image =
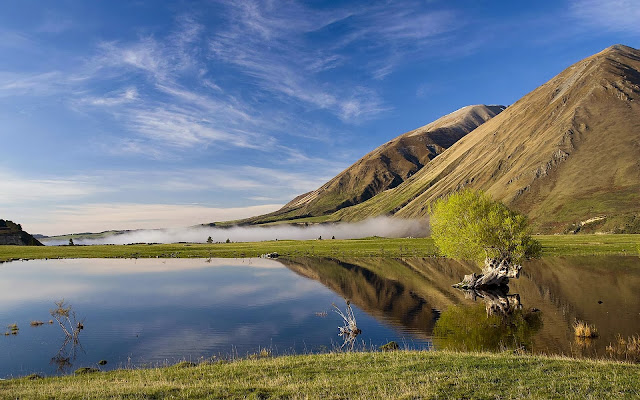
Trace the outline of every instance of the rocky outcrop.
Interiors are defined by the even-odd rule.
[[[20,224],[15,224],[14,222],[0,219],[0,245],[12,245],[35,246],[41,246],[44,245],[31,235],[23,230]]]

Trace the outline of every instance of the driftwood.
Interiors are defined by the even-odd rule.
[[[485,304],[486,311],[488,316],[494,315],[507,316],[511,315],[516,311],[522,309],[522,306],[519,294],[508,294],[507,289],[509,288],[499,288],[492,290],[485,291],[483,290],[465,290],[465,297],[475,301],[479,298],[481,298]]]
[[[473,273],[469,275],[465,275],[463,281],[452,286],[460,289],[477,290],[484,290],[505,287],[508,285],[509,278],[518,278],[521,266],[517,264],[512,264],[509,258],[497,259],[487,258],[481,274]]]

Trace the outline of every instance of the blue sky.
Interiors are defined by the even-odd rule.
[[[116,229],[176,227],[253,215],[273,210],[297,195],[316,188],[369,151],[396,136],[469,104],[511,104],[573,63],[617,42],[640,48],[640,2],[633,0],[606,1],[584,0],[524,2],[518,1],[390,1],[386,2],[276,1],[1,1],[0,28],[0,217],[17,221],[29,232],[49,234]]]

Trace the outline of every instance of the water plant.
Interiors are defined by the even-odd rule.
[[[78,336],[80,332],[84,327],[84,320],[78,321],[75,311],[72,310],[72,306],[66,303],[64,299],[55,302],[56,308],[51,310],[50,311],[51,316],[56,320],[64,333],[67,339],[77,343],[78,341]]]
[[[575,320],[573,325],[574,329],[574,333],[576,337],[583,338],[597,338],[599,335],[598,331],[595,326],[579,320]]]
[[[93,373],[100,372],[100,370],[96,368],[90,367],[80,367],[82,368],[78,368],[74,373],[77,375],[80,375]]]
[[[400,347],[399,347],[398,343],[394,341],[391,341],[379,347],[380,350],[384,352],[388,351],[392,351],[399,350]]]
[[[625,339],[620,335],[618,335],[615,343],[613,343],[606,347],[606,350],[611,357],[623,359],[627,361],[640,362],[640,335],[634,335]]]

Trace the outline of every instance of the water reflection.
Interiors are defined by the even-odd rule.
[[[485,307],[481,304],[474,305],[459,305],[453,306],[443,312],[434,329],[434,339],[436,348],[467,351],[500,351],[508,349],[520,350],[526,352],[531,351],[533,344],[533,337],[539,330],[542,325],[542,319],[539,312],[524,311],[520,309],[515,310],[509,314],[495,314],[487,315]]]
[[[56,372],[61,373],[67,373],[71,371],[79,353],[86,354],[86,353],[80,342],[79,338],[72,338],[67,336],[64,340],[63,343],[56,354],[51,359],[50,364],[56,367]]]
[[[266,348],[276,354],[324,351],[339,347],[343,341],[337,334],[337,328],[342,322],[337,314],[330,312],[332,303],[343,303],[342,297],[319,283],[293,273],[277,261],[256,259],[220,260],[118,260],[38,260],[3,264],[0,270],[0,301],[0,322],[0,326],[16,322],[22,327],[20,334],[0,338],[0,378],[38,373],[44,376],[79,367],[97,367],[99,360],[108,360],[108,368],[148,365],[152,366],[212,357],[246,356]],[[46,324],[36,328],[28,327],[30,320],[47,320],[54,301],[64,297],[86,321],[81,336],[82,343],[65,342],[59,326]],[[354,306],[359,328],[364,333],[357,338],[368,346],[378,346],[392,340],[422,348],[423,341],[403,335]],[[67,330],[77,327],[77,323],[72,323]]]
[[[474,306],[464,305],[455,305],[443,312],[435,327],[434,332],[436,346],[443,349],[467,351],[494,351],[511,349],[525,352],[531,351],[534,334],[538,332],[542,325],[541,313],[537,309],[523,310],[519,294],[507,294],[508,287],[502,287],[495,290],[482,291],[478,290],[465,290],[465,298],[484,303],[484,313],[482,303]]]
[[[623,351],[607,350],[622,338],[627,342],[640,331],[640,257],[609,256],[605,257],[584,257],[546,258],[525,263],[520,278],[509,281],[512,294],[504,292],[471,292],[454,289],[450,286],[477,269],[473,265],[440,258],[393,259],[383,258],[354,259],[350,258],[312,259],[296,259],[283,261],[290,269],[306,277],[317,280],[377,318],[422,338],[433,339],[435,347],[477,350],[498,350],[502,348],[517,348],[539,353],[594,357],[607,357]],[[576,339],[573,329],[574,320],[586,321],[596,326],[600,333],[599,339]]]
[[[391,259],[387,258],[307,258],[272,260],[39,260],[3,264],[0,270],[0,327],[15,323],[25,327],[33,320],[46,320],[53,301],[65,297],[86,320],[81,346],[61,346],[59,327],[52,325],[21,329],[19,334],[0,338],[0,377],[54,373],[57,368],[93,366],[100,360],[109,360],[109,368],[137,365],[155,365],[231,353],[244,356],[266,346],[276,353],[320,351],[341,346],[336,328],[343,322],[331,309],[331,303],[342,304],[343,298],[350,299],[362,334],[357,337],[373,348],[393,340],[413,348],[435,347],[474,350],[518,349],[538,353],[633,359],[640,351],[640,340],[633,340],[640,332],[640,261],[639,257],[574,257],[570,258],[548,258],[525,264],[519,279],[510,280],[510,292],[467,292],[450,287],[464,276],[478,270],[474,265],[438,258]],[[601,337],[589,341],[576,340],[572,324],[577,319],[597,326]]]
[[[319,281],[342,297],[348,299],[367,313],[388,322],[404,331],[420,335],[432,330],[438,315],[438,311],[431,308],[425,298],[412,291],[411,287],[402,282],[377,273],[373,267],[364,260],[348,260],[305,258],[293,260],[281,260],[288,268],[302,276]]]

